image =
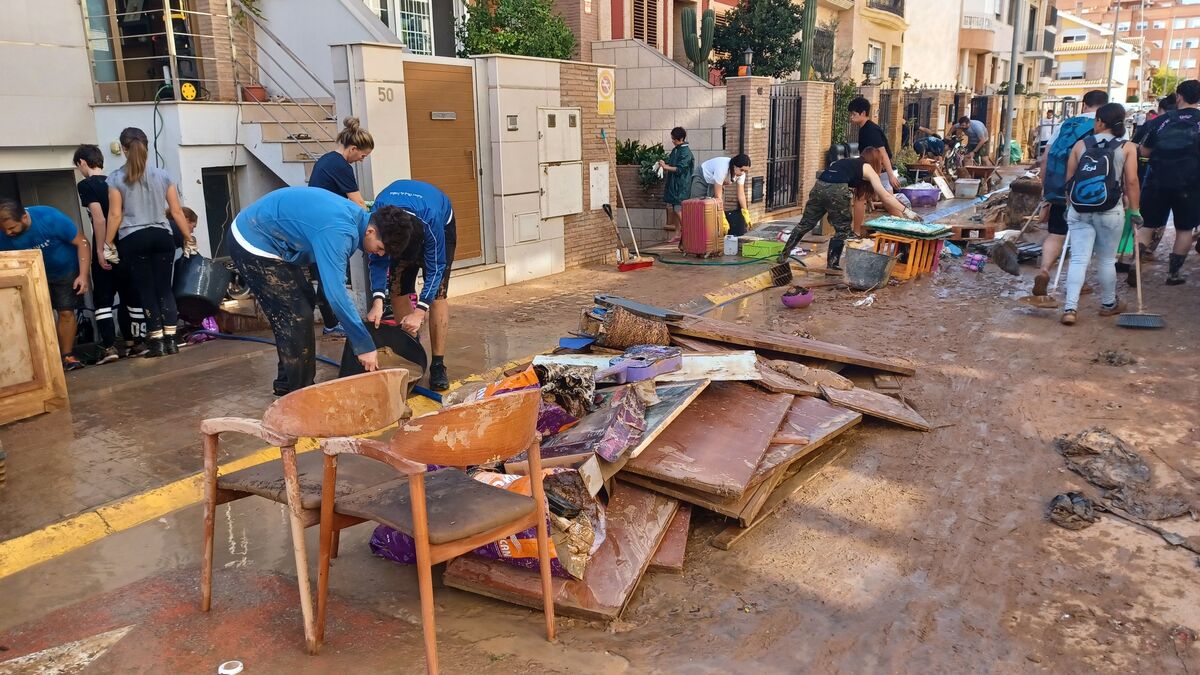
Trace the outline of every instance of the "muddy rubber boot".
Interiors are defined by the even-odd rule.
[[[1166,280],[1166,285],[1180,285],[1186,283],[1186,276],[1179,273],[1186,258],[1186,254],[1177,254],[1171,253],[1169,256],[1169,271]]]
[[[827,254],[827,268],[835,270],[841,270],[840,261],[845,245],[845,240],[841,239],[830,239]]]
[[[164,344],[162,338],[151,338],[146,341],[147,350],[143,355],[144,358],[154,358],[164,356],[166,353]]]

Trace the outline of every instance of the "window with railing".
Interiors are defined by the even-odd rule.
[[[901,17],[905,16],[905,4],[904,0],[868,0],[868,6],[875,9],[891,13]]]
[[[431,0],[396,0],[393,19],[395,23],[394,30],[412,53],[424,55],[433,55],[433,25]]]

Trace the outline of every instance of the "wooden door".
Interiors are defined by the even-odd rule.
[[[479,197],[479,170],[476,143],[474,80],[472,66],[406,61],[404,65],[411,178],[434,184],[451,198],[457,225],[457,245],[455,261],[467,263],[483,262],[483,252]]]
[[[60,359],[54,317],[41,252],[37,250],[0,252],[0,307],[5,308],[0,314],[0,425],[5,424],[64,406],[67,400],[65,381]]]

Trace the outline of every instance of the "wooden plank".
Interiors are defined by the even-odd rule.
[[[796,380],[767,366],[764,356],[758,355],[757,362],[760,378],[752,381],[754,385],[769,392],[789,394],[800,396],[819,396],[820,392],[817,387]],[[671,339],[673,343],[687,351],[695,352],[724,353],[737,351],[729,347],[721,344],[683,336],[672,335]]]
[[[594,296],[594,302],[605,307],[611,307],[618,306],[645,318],[672,320],[683,319],[686,315],[680,312],[666,309],[616,296],[602,294]]]
[[[681,504],[671,522],[664,537],[649,564],[648,571],[657,572],[679,573],[683,571],[687,541],[690,530],[690,524],[692,509],[691,505]]]
[[[763,377],[759,370],[755,352],[746,350],[717,353],[689,353],[683,355],[681,369],[655,377],[656,382],[679,382],[703,380],[718,381],[746,381],[757,380]],[[577,354],[537,355],[533,361],[534,365],[553,363],[558,364],[591,366],[601,369],[608,367],[613,357],[609,355]]]
[[[779,466],[792,464],[797,460],[808,455],[859,423],[863,417],[860,413],[837,406],[816,398],[798,397],[794,401],[777,434],[783,432],[807,437],[810,441],[805,445],[785,444],[772,444],[764,455],[751,481],[752,486],[762,480]]]
[[[695,489],[725,498],[735,498],[743,495],[754,472],[792,403],[793,395],[765,393],[743,383],[719,382],[713,384],[700,396],[646,449],[626,464],[625,470],[662,481]]]
[[[909,406],[892,397],[865,389],[839,390],[821,386],[823,398],[834,404],[907,427],[923,431],[931,430],[929,423],[918,413]]]
[[[795,473],[786,479],[772,492],[755,518],[744,526],[729,526],[712,538],[709,543],[719,549],[728,550],[750,532],[762,523],[792,495],[829,465],[841,458],[848,450],[848,446],[843,444],[811,458]]]
[[[752,328],[714,319],[690,316],[670,324],[670,329],[673,334],[695,337],[729,343],[757,349],[771,350],[808,357],[867,367],[903,375],[915,375],[915,368],[895,358],[874,356],[862,351],[834,344],[789,335],[777,332]]]
[[[901,387],[899,380],[893,375],[881,373],[874,373],[873,378],[874,385],[877,389],[886,390],[899,391]]]
[[[641,454],[709,385],[709,381],[703,380],[698,382],[665,384],[656,386],[656,392],[661,402],[648,407],[646,413],[646,429],[640,442],[630,450],[626,458],[613,462],[609,462],[593,454],[578,469],[591,495],[595,496],[614,475],[624,467],[628,460]]]
[[[660,544],[679,506],[678,501],[625,483],[619,483],[607,507],[607,537],[590,562],[582,580],[552,578],[556,612],[589,620],[613,620],[621,615]],[[502,562],[468,555],[453,559],[447,566],[443,579],[444,585],[536,609],[542,609],[541,578],[536,571],[515,567]]]

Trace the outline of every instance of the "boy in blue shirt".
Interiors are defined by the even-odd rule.
[[[231,226],[230,256],[257,299],[273,330],[279,358],[278,374],[272,390],[279,396],[312,384],[315,377],[314,297],[303,268],[314,263],[332,309],[346,332],[350,346],[367,372],[378,369],[377,350],[344,284],[348,260],[359,248],[369,254],[402,256],[419,224],[411,215],[396,208],[377,208],[373,214],[341,196],[318,188],[290,187],[271,192],[242,211]]]
[[[82,296],[88,291],[90,264],[90,245],[76,224],[67,216],[55,208],[43,206],[22,207],[19,202],[8,198],[0,198],[0,251],[41,249],[49,286],[51,305],[58,315],[57,334],[64,370],[70,371],[82,368],[83,364],[72,354],[77,327],[75,311],[82,308]]]
[[[407,249],[402,255],[370,256],[372,305],[367,318],[378,326],[383,314],[383,303],[390,287],[393,312],[406,332],[416,335],[427,315],[431,316],[430,331],[431,360],[429,368],[431,389],[440,391],[450,387],[444,358],[449,319],[447,296],[450,270],[456,250],[456,223],[451,203],[447,195],[431,184],[414,180],[398,180],[385,187],[375,199],[374,208],[397,207],[420,222]],[[422,270],[423,286],[414,310],[408,297],[416,291],[417,270]]]

